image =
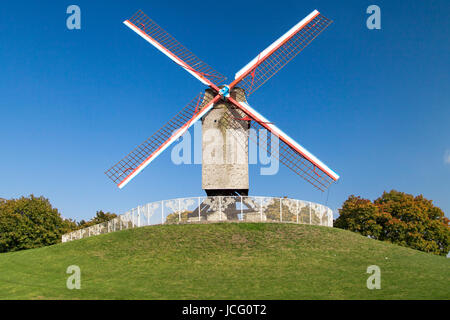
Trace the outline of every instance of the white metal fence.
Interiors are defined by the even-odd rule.
[[[112,220],[86,228],[62,235],[62,242],[66,242],[96,235],[132,228],[162,224],[232,221],[255,222],[278,222],[319,225],[333,227],[333,215],[331,209],[320,204],[295,199],[253,196],[217,196],[215,197],[196,197],[165,200],[150,203],[133,209]]]

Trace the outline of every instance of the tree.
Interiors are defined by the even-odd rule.
[[[389,192],[384,192],[382,196],[373,202],[353,195],[346,200],[339,211],[340,215],[335,223],[335,227],[354,231],[378,240],[387,241],[404,246],[423,251],[446,256],[450,249],[450,232],[449,219],[445,217],[444,212],[439,208],[433,205],[432,201],[425,198],[421,195],[415,197],[412,195],[393,190]]]
[[[55,244],[61,241],[62,234],[66,233],[76,228],[76,224],[73,220],[63,219],[57,209],[52,207],[48,199],[42,197],[37,197],[32,195],[25,197],[0,202],[0,252],[16,251],[20,250],[40,247]]]
[[[92,219],[88,221],[82,220],[78,223],[78,228],[75,229],[80,229],[88,227],[105,222],[109,221],[117,217],[116,213],[104,212],[101,210],[96,212],[96,217],[95,215]]]

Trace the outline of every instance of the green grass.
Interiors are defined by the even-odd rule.
[[[343,230],[316,226],[285,224],[222,223],[217,224],[173,225],[156,226],[127,230],[43,248],[12,253],[0,254],[0,299],[450,299],[450,259],[374,240]],[[381,269],[381,290],[368,290],[366,286],[367,275],[366,270],[369,265],[378,265]],[[66,286],[68,265],[78,265],[81,269],[81,290],[68,290]]]

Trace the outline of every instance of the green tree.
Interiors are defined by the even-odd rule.
[[[96,214],[92,219],[88,221],[82,220],[78,223],[78,229],[86,228],[87,227],[109,221],[117,217],[116,213],[104,212],[101,210],[96,212]]]
[[[37,197],[31,195],[28,197],[24,197],[0,202],[0,252],[16,251],[20,250],[40,247],[54,244],[60,242],[62,234],[69,232],[77,228],[74,221],[62,218],[57,209],[52,207],[48,199],[42,197]]]
[[[342,207],[339,211],[340,215],[335,223],[335,227],[354,231],[378,240],[387,241],[419,250],[436,254],[447,255],[450,249],[450,232],[449,219],[445,217],[444,212],[439,208],[433,205],[432,201],[425,198],[421,195],[415,197],[412,195],[393,190],[389,192],[384,192],[382,196],[373,202],[369,200],[351,195],[344,203]]]

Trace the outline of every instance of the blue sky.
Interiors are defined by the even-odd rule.
[[[99,209],[121,213],[140,204],[163,199],[201,195],[201,165],[174,165],[167,151],[121,191],[102,173],[156,131],[204,88],[202,84],[123,25],[122,21],[141,9],[204,61],[229,78],[267,46],[315,8],[335,22],[284,69],[249,98],[250,104],[309,150],[341,176],[341,181],[325,193],[316,190],[285,167],[275,176],[259,176],[259,166],[251,166],[251,195],[286,196],[328,204],[335,211],[351,193],[373,199],[386,190],[394,189],[430,198],[450,216],[450,158],[450,116],[449,1],[283,1],[271,2],[241,1],[213,2],[195,1],[53,1],[3,2],[0,12],[0,124],[0,197],[10,198],[33,194],[48,197],[64,216],[79,220],[89,218]],[[365,9],[372,4],[379,5],[382,16],[382,30],[367,30]],[[79,5],[82,15],[81,30],[70,31],[66,27],[66,8],[72,4]]]

